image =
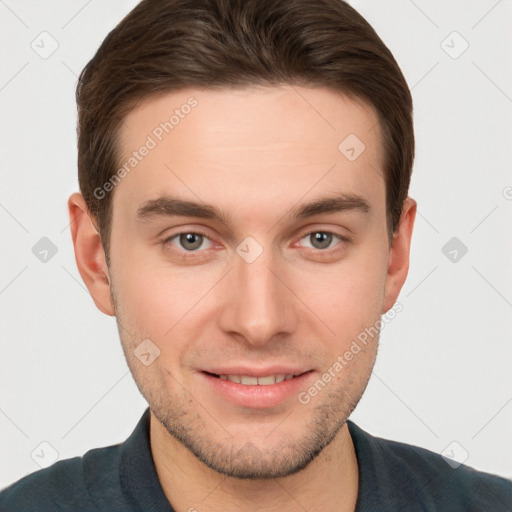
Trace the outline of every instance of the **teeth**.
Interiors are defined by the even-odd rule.
[[[240,383],[246,385],[257,385],[258,383],[258,377],[242,376],[240,378]]]
[[[271,375],[267,376],[261,377],[257,379],[257,383],[260,385],[271,385],[276,383],[276,376]]]
[[[228,380],[235,383],[239,383],[245,385],[270,385],[282,382],[286,380],[291,380],[295,375],[291,374],[287,375],[283,374],[278,374],[274,375],[270,375],[257,378],[258,377],[239,375],[219,375],[220,380]]]

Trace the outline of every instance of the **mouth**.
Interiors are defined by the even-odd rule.
[[[247,409],[271,409],[285,404],[292,405],[299,393],[308,388],[315,373],[314,370],[287,369],[286,373],[283,369],[271,370],[252,371],[247,369],[226,369],[200,371],[199,375],[203,380],[205,392],[215,401],[220,400],[225,406],[226,402]]]

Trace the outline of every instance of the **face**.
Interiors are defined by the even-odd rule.
[[[377,348],[377,336],[340,369],[335,364],[361,332],[374,325],[396,299],[397,287],[390,285],[382,147],[376,114],[370,107],[327,89],[283,86],[277,87],[211,90],[188,89],[145,101],[128,115],[121,133],[121,165],[128,164],[113,188],[113,210],[109,280],[124,353],[138,387],[158,419],[173,436],[210,467],[222,473],[239,478],[269,478],[291,474],[306,466],[335,436],[363,394],[374,364]],[[330,382],[317,383],[327,371]]]

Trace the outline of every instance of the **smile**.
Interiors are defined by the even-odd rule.
[[[236,406],[246,408],[265,409],[279,406],[288,401],[295,403],[294,399],[300,391],[306,389],[315,375],[314,370],[307,370],[287,368],[287,372],[283,372],[284,368],[254,370],[233,367],[230,368],[203,370],[198,373],[205,385],[205,391],[211,394],[212,399],[226,401]]]
[[[296,376],[292,374],[280,374],[270,375],[259,377],[250,376],[244,375],[232,375],[234,374],[226,375],[227,374],[221,375],[211,374],[223,380],[228,380],[231,382],[247,385],[258,385],[262,386],[271,385],[285,381],[290,380]]]

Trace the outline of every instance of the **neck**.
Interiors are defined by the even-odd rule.
[[[167,498],[176,512],[227,512],[243,510],[249,512],[257,511],[262,512],[307,510],[311,512],[330,510],[338,512],[355,512],[358,492],[358,470],[356,454],[347,424],[343,425],[333,441],[304,469],[292,475],[280,478],[264,480],[243,480],[225,476],[211,469],[199,460],[175,438],[171,436],[155,416],[151,412],[150,429],[151,450],[160,483]]]

